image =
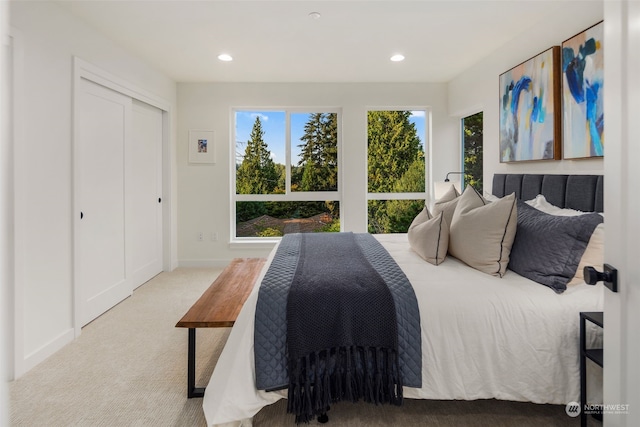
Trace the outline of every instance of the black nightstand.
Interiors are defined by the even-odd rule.
[[[584,406],[587,402],[586,377],[586,360],[587,358],[595,362],[598,366],[603,367],[603,348],[593,349],[586,349],[586,322],[587,320],[602,328],[603,328],[603,312],[580,312],[580,386],[581,390],[580,394],[581,416],[581,427],[587,427],[587,415],[584,410]],[[595,418],[602,419],[601,415]]]

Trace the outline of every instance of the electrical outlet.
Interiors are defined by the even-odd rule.
[[[204,233],[201,231],[199,231],[197,237],[198,241],[203,241],[204,239]]]
[[[218,241],[218,233],[216,232],[212,232],[211,235],[211,241],[215,241],[214,242]]]

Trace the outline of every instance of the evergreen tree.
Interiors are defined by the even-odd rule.
[[[414,125],[409,120],[411,111],[369,111],[368,116],[368,178],[369,192],[425,192],[425,162],[424,153]],[[398,200],[372,200],[368,202],[369,224],[369,231],[373,233],[383,233],[406,232],[411,222],[424,206],[424,201]]]
[[[236,202],[236,224],[254,219],[266,214],[267,214],[266,202],[258,202],[244,201],[242,202]]]
[[[482,194],[483,188],[483,113],[481,112],[465,118],[464,119],[463,127],[464,135],[464,175],[465,183],[472,186]]]
[[[245,151],[244,157],[236,172],[236,190],[238,194],[268,194],[273,193],[278,185],[280,174],[275,164],[272,159],[268,146],[264,141],[264,132],[262,129],[260,118],[256,117]]]
[[[409,121],[411,111],[369,111],[368,116],[368,192],[391,192],[395,184],[409,168],[422,150],[414,124]],[[424,191],[424,176],[421,184],[417,181],[415,189],[410,189],[405,191]]]
[[[407,232],[409,226],[415,217],[424,207],[424,200],[390,200],[386,202],[386,210],[388,221],[385,231],[391,233],[402,233]],[[417,187],[419,192],[425,191],[425,159],[421,150],[416,159],[402,177],[394,184],[394,192],[415,192]]]
[[[337,191],[337,115],[333,113],[313,113],[304,128],[305,132],[301,139],[304,143],[299,145],[301,149],[301,159],[297,165],[302,174],[295,177],[300,180],[295,182],[299,191]]]
[[[275,191],[274,189],[274,192],[278,194],[283,194],[285,193],[286,183],[286,168],[284,164],[279,163],[275,163],[275,167],[278,175],[278,180]]]

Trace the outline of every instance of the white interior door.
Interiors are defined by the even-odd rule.
[[[131,136],[132,100],[128,97],[83,79],[79,88],[77,112],[76,171],[79,176],[75,176],[77,205],[80,209],[76,243],[76,284],[79,288],[79,312],[81,325],[85,325],[132,293],[132,286],[128,278],[128,265],[125,250],[125,151]]]
[[[604,426],[640,426],[640,264],[638,257],[640,250],[640,197],[636,192],[640,185],[640,174],[637,169],[640,158],[640,146],[637,135],[637,125],[640,114],[640,54],[640,2],[633,0],[612,0],[604,2],[605,48],[605,130],[606,134],[605,159],[605,213],[606,225],[605,262],[618,269],[618,294],[605,290],[604,319]]]
[[[131,260],[131,280],[134,288],[144,283],[162,271],[162,116],[162,110],[133,99],[133,133],[131,143],[127,151],[126,162],[127,172],[125,180],[126,184],[127,215],[126,228],[128,236]]]

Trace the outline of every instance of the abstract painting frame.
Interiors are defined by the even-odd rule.
[[[553,46],[500,75],[499,80],[500,112],[499,125],[500,163],[543,160],[559,160],[561,156],[561,101],[560,46]]]
[[[562,42],[562,76],[563,86],[562,90],[563,110],[563,159],[574,159],[600,157],[604,157],[604,123],[603,104],[604,60],[603,44],[604,30],[603,20],[578,34]]]
[[[216,163],[215,148],[214,131],[208,130],[189,130],[188,144],[189,146],[189,163]]]

